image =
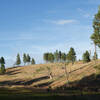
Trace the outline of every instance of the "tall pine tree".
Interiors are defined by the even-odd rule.
[[[96,50],[96,46],[100,47],[100,7],[99,5],[99,9],[97,13],[94,18],[93,23],[93,27],[94,31],[92,35],[91,34],[91,38],[94,44],[95,48],[95,52],[94,55],[95,53],[94,58],[96,61],[96,54],[97,54]]]

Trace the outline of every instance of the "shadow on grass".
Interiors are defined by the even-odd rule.
[[[59,90],[57,91],[61,90],[65,91],[66,90],[72,90],[70,91],[75,90],[90,92],[100,92],[100,74],[96,75],[97,74],[92,74],[92,75],[85,77],[78,81],[70,82],[69,81],[69,85],[66,84],[62,86],[55,89],[55,90]]]
[[[23,85],[30,85],[35,82],[41,81],[42,80],[46,80],[50,78],[48,76],[44,76],[42,77],[36,78],[32,80],[30,80],[26,82],[23,83]]]
[[[9,71],[4,74],[8,75],[13,75],[21,73],[20,70],[21,69],[14,69],[16,70]]]
[[[99,100],[100,98],[100,91],[99,93],[97,89],[99,89],[100,87],[100,75],[96,75],[95,74],[91,75],[82,79],[83,80],[72,82],[74,83],[70,83],[70,86],[64,86],[57,88],[53,90],[50,87],[49,91],[47,90],[42,90],[43,88],[41,90],[37,91],[38,89],[36,88],[32,90],[33,89],[21,88],[17,89],[16,87],[15,91],[13,88],[12,90],[4,88],[0,88],[0,100],[12,100],[10,99],[17,100],[21,99],[24,100]],[[26,85],[32,84],[32,82],[40,81],[40,80],[44,79],[48,79],[48,78],[46,75],[45,77],[41,77],[36,79],[33,81],[34,80],[27,81]],[[52,83],[45,83],[38,85],[40,87],[47,86],[51,84]],[[19,84],[20,82],[19,83],[17,82],[16,84]],[[3,82],[2,84],[4,84]],[[28,91],[29,90],[31,91]],[[26,91],[28,92],[25,92]]]
[[[8,81],[4,81],[0,82],[0,85],[4,86],[9,85],[30,85],[34,83],[35,82],[41,81],[42,80],[46,80],[50,78],[48,76],[44,76],[42,77],[37,78],[27,81],[22,81],[24,80],[18,81],[14,80]],[[49,85],[51,83],[47,82],[49,83],[40,84],[39,86],[41,87],[42,86]]]

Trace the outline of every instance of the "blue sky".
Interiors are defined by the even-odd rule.
[[[90,50],[94,51],[93,45],[91,39],[90,41],[90,36],[93,32],[92,23],[94,15],[97,13],[98,7],[100,4],[100,0],[0,0],[0,56],[4,56],[6,59],[6,65],[8,66],[12,66],[16,59],[17,52],[18,53],[22,54],[21,55],[25,52],[25,53],[29,53],[32,57],[34,57],[37,63],[43,63],[43,61],[42,56],[44,52],[53,52],[57,49],[67,53],[70,47],[74,47],[77,53],[78,59],[81,58],[82,54],[85,50]],[[98,48],[98,52],[100,51]]]

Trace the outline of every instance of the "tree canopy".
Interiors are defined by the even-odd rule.
[[[53,53],[44,53],[44,56],[43,57],[46,62],[65,62],[66,60],[66,54],[60,51],[57,50]]]
[[[31,63],[33,66],[35,63],[35,61],[33,57]]]
[[[5,61],[4,57],[1,57],[0,60],[1,67],[0,68],[0,74],[4,74],[6,72],[5,65]]]
[[[29,55],[28,53],[26,59],[27,63],[30,63],[31,59],[31,57]]]
[[[5,64],[5,62],[4,57],[1,57],[0,62],[1,64]]]
[[[100,7],[99,5],[99,9],[97,13],[94,18],[93,23],[93,27],[94,31],[92,35],[91,34],[91,39],[94,43],[96,45],[99,47],[100,47]]]
[[[90,62],[90,55],[88,51],[86,51],[83,55],[83,62]]]
[[[74,48],[71,47],[67,55],[67,60],[68,62],[72,62],[72,65],[76,60],[76,53],[74,49]]]
[[[19,53],[17,55],[16,61],[16,65],[20,65],[21,63],[21,61]]]
[[[25,53],[23,54],[23,58],[24,66],[27,62],[27,57]]]

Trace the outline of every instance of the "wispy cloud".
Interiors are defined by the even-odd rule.
[[[63,25],[67,24],[79,22],[77,20],[71,19],[66,20],[68,19],[62,19],[60,20],[46,20],[46,22],[47,22],[58,25]]]
[[[71,23],[74,23],[78,21],[74,20],[58,20],[56,21],[52,21],[52,23],[59,25],[63,25]]]

